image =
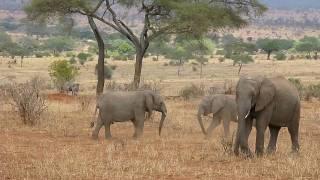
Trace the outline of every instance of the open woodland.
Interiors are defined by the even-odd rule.
[[[82,85],[80,95],[75,97],[59,94],[54,90],[46,90],[48,109],[43,116],[40,123],[33,127],[23,125],[14,109],[2,101],[0,105],[0,124],[1,134],[0,157],[1,161],[0,174],[3,179],[148,179],[276,179],[318,179],[320,174],[319,170],[320,160],[320,121],[319,102],[316,98],[302,102],[302,108],[300,132],[301,152],[298,156],[290,154],[290,138],[286,128],[282,129],[279,136],[277,153],[261,158],[245,159],[233,155],[230,151],[230,145],[224,143],[222,127],[216,129],[211,139],[205,140],[196,119],[197,106],[200,98],[193,98],[187,101],[181,98],[174,98],[180,89],[193,83],[198,84],[203,84],[207,87],[223,88],[225,80],[236,82],[238,78],[238,67],[233,67],[231,61],[220,63],[215,59],[210,59],[210,63],[204,67],[204,77],[200,80],[198,72],[193,72],[190,65],[186,64],[179,78],[176,73],[176,67],[163,66],[164,60],[156,62],[147,59],[144,64],[143,81],[156,81],[162,95],[166,97],[168,116],[165,122],[162,136],[159,138],[157,130],[160,117],[157,113],[146,124],[143,138],[138,140],[132,139],[133,127],[131,123],[117,123],[112,126],[113,140],[105,141],[102,129],[98,142],[92,140],[89,124],[93,117],[95,77],[93,71],[94,63],[87,63],[76,80]],[[305,84],[316,83],[320,81],[319,66],[317,61],[300,60],[279,62],[257,60],[255,64],[243,65],[242,74],[251,75],[263,73],[268,76],[280,75],[298,78]],[[34,59],[30,58],[25,60],[25,64],[22,68],[18,67],[9,68],[3,59],[0,68],[1,76],[10,76],[13,80],[24,81],[36,75],[49,80],[47,68],[52,58],[46,59]],[[133,69],[132,62],[109,62],[118,66],[114,74],[114,81],[121,83],[130,81]],[[255,139],[253,131],[249,141],[252,149]],[[83,102],[91,103],[89,106],[82,107]],[[232,132],[235,132],[236,124],[232,123]],[[210,122],[208,117],[204,122]]]
[[[137,14],[137,6],[115,6],[121,20],[131,28],[118,33],[107,24],[95,19],[101,34],[104,50],[100,51],[96,39],[88,23],[89,17],[103,17],[109,8],[103,13],[104,5],[86,16],[78,12],[43,24],[30,20],[22,9],[30,0],[5,0],[0,5],[0,179],[170,179],[320,179],[320,55],[319,4],[312,9],[308,9],[315,0],[305,4],[300,1],[296,1],[287,7],[286,1],[264,0],[271,8],[261,17],[250,19],[248,26],[244,27],[232,18],[231,23],[240,28],[232,30],[233,26],[218,32],[209,31],[210,27],[216,25],[211,21],[207,21],[208,28],[199,33],[203,39],[194,39],[180,34],[168,35],[164,33],[149,43],[149,36],[155,30],[150,27],[149,33],[142,34],[141,30],[145,30],[142,12],[151,13],[144,5]],[[301,112],[299,138],[301,148],[299,154],[291,153],[291,141],[287,128],[282,128],[279,135],[276,153],[259,157],[248,158],[234,155],[233,148],[237,124],[231,122],[231,131],[232,137],[224,138],[222,124],[215,129],[212,137],[206,139],[201,131],[197,118],[198,105],[203,96],[223,93],[234,94],[239,77],[260,75],[268,77],[283,76],[291,81],[298,89],[301,96]],[[104,92],[114,90],[131,90],[137,63],[140,59],[142,63],[140,88],[155,91],[164,97],[168,111],[160,137],[158,133],[160,113],[154,112],[150,120],[146,117],[143,138],[133,139],[134,127],[131,122],[112,124],[111,129],[113,139],[105,140],[103,127],[97,140],[92,140],[90,122],[96,118],[94,114],[98,80],[105,79]],[[33,113],[28,124],[23,113],[23,106],[15,101],[20,98],[26,101],[35,101],[28,110]],[[78,95],[74,96],[63,91],[64,83],[77,83],[81,86]],[[71,77],[58,79],[53,72],[53,65],[60,65],[62,75]],[[248,140],[251,150],[255,149],[256,140],[254,127]],[[206,128],[211,121],[211,115],[203,118]],[[28,12],[37,17],[37,9],[40,5]],[[269,129],[265,134],[265,147],[269,140]],[[50,13],[60,12],[69,14],[57,7]],[[148,47],[144,51],[137,59],[138,50]],[[29,93],[31,98],[21,97],[21,93]],[[70,5],[80,5],[75,0]],[[164,15],[164,25],[169,22]],[[188,25],[190,18],[183,18]],[[113,23],[119,22],[117,18],[113,18]],[[104,75],[101,68],[104,62]],[[38,83],[33,87],[32,81]],[[112,19],[109,13],[107,20]],[[196,8],[195,12],[202,11]]]

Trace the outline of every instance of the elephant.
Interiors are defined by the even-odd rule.
[[[122,122],[131,121],[135,127],[135,131],[133,137],[138,139],[143,133],[144,123],[145,117],[145,113],[148,113],[148,118],[150,118],[153,111],[157,111],[162,113],[159,129],[159,135],[161,135],[161,130],[165,119],[167,115],[167,109],[164,101],[162,97],[158,94],[152,91],[146,90],[140,90],[142,91],[120,92],[108,92],[99,96],[97,100],[96,109],[95,114],[98,108],[99,112],[96,126],[92,133],[92,138],[97,140],[100,129],[104,124],[105,128],[105,139],[111,139],[110,125],[116,122]],[[91,127],[94,127],[94,122],[91,122]]]
[[[235,142],[234,154],[239,155],[239,147],[245,155],[251,157],[253,156],[248,145],[248,138],[251,132],[253,119],[256,119],[256,155],[261,157],[264,153],[264,136],[266,128],[269,127],[270,135],[270,140],[267,149],[267,153],[274,153],[276,150],[276,145],[279,132],[282,127],[287,127],[291,138],[293,152],[299,152],[299,143],[298,139],[299,133],[300,109],[300,100],[298,91],[296,87],[283,77],[281,76],[270,78],[259,76],[254,77],[241,77],[238,82],[236,89],[237,116],[239,121],[238,123],[237,136]]]
[[[216,94],[218,95],[209,96],[205,96],[200,103],[198,109],[198,121],[200,125],[201,129],[203,133],[207,138],[211,135],[213,130],[221,123],[221,120],[223,120],[224,133],[225,137],[229,137],[230,121],[237,122],[237,113],[235,97],[234,95]],[[213,115],[212,121],[211,123],[207,130],[207,133],[206,131],[203,124],[201,116],[206,116],[212,113]]]

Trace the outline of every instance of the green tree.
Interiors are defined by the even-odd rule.
[[[318,60],[318,53],[320,50],[320,40],[318,38],[314,37],[310,37],[306,36],[298,42],[295,48],[298,52],[307,52],[308,56],[311,57],[311,52],[314,52],[314,59]]]
[[[115,58],[116,59],[126,60],[129,59],[133,59],[135,52],[134,46],[129,42],[127,40],[117,39],[112,41],[111,40],[111,45],[109,49],[109,50],[111,57]]]
[[[78,70],[73,66],[66,60],[59,60],[51,63],[49,67],[49,74],[58,90],[62,91],[63,89],[64,84],[67,82],[73,81],[78,74]]]
[[[158,36],[163,34],[182,33],[188,33],[199,36],[211,30],[216,30],[226,28],[239,28],[247,24],[247,17],[260,14],[267,9],[257,0],[234,0],[230,1],[210,0],[201,0],[197,1],[191,0],[152,0],[148,1],[142,0],[98,0],[94,1],[78,0],[32,0],[30,4],[26,7],[26,11],[29,17],[34,18],[43,18],[52,17],[56,15],[69,15],[75,13],[84,15],[88,17],[89,23],[91,26],[94,19],[98,20],[126,37],[134,45],[136,52],[136,58],[134,78],[134,83],[135,87],[139,86],[141,74],[143,58],[151,42]],[[122,8],[133,8],[142,15],[142,29],[138,34],[133,31],[134,26],[130,27],[124,20],[121,15],[125,12]],[[98,51],[104,54],[104,49]],[[114,7],[124,7],[115,9]],[[103,64],[99,64],[102,69]],[[97,30],[96,26],[93,30]]]
[[[270,60],[270,57],[273,51],[274,52],[283,50],[287,50],[293,47],[294,43],[295,42],[291,40],[281,39],[271,39],[267,38],[265,39],[258,39],[257,43],[257,47],[261,49],[267,53],[267,59]]]
[[[162,35],[155,38],[154,41],[151,41],[149,46],[148,51],[151,55],[156,56],[156,61],[158,61],[160,55],[166,55],[167,51],[169,47],[168,46],[170,45],[168,45],[170,41],[170,36],[166,35]]]
[[[11,43],[12,43],[12,40],[10,35],[9,35],[4,31],[0,30],[0,52],[4,52],[6,50],[6,46]]]
[[[71,51],[74,46],[74,41],[73,39],[69,37],[58,36],[56,37],[52,37],[46,40],[43,45],[42,47],[45,49],[47,49],[52,50],[54,55],[55,55],[62,52],[63,51]]]

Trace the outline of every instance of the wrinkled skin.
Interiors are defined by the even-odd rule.
[[[241,77],[237,85],[236,92],[236,97],[238,117],[239,121],[237,135],[234,152],[237,156],[239,153],[239,149],[248,156],[253,156],[248,146],[248,140],[252,127],[253,119],[256,118],[256,128],[257,132],[256,139],[256,154],[259,156],[263,155],[264,151],[264,136],[266,128],[269,127],[270,133],[270,140],[267,149],[267,153],[275,153],[278,134],[281,127],[288,127],[292,143],[292,152],[299,152],[299,144],[298,140],[300,115],[300,98],[297,90],[289,81],[282,77],[266,78],[259,76],[254,78]]]
[[[162,113],[159,129],[159,135],[160,135],[164,120],[166,116],[167,112],[166,106],[163,99],[157,94],[151,91],[135,91],[131,92],[109,92],[102,95],[98,98],[97,102],[96,111],[99,109],[99,113],[96,126],[92,134],[92,139],[97,139],[100,130],[102,126],[105,126],[105,136],[107,139],[112,137],[110,130],[110,126],[115,122],[123,122],[130,121],[134,124],[135,130],[133,137],[136,138],[140,137],[143,133],[145,114],[147,111],[149,119],[151,116],[153,111],[157,111]],[[91,125],[93,128],[94,124],[92,121]]]
[[[230,121],[237,122],[237,118],[236,116],[237,114],[235,96],[233,95],[229,95],[219,94],[217,95],[204,97],[199,105],[198,112],[198,121],[200,125],[202,131],[206,136],[207,138],[211,136],[214,129],[223,121],[224,133],[225,137],[229,137],[230,125]],[[213,117],[209,127],[208,126],[207,132],[205,129],[202,122],[202,116],[206,116],[210,114],[213,114]]]

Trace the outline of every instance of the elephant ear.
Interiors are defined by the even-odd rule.
[[[211,108],[213,114],[217,113],[217,112],[223,108],[226,102],[226,97],[224,96],[217,96],[212,99]]]
[[[264,109],[267,105],[271,103],[275,95],[275,87],[271,81],[269,79],[265,78],[262,82],[260,88],[256,103],[255,110],[256,111],[260,111]]]
[[[145,95],[145,106],[147,110],[149,115],[148,114],[149,118],[151,117],[154,104],[154,95],[150,92],[146,92]]]

